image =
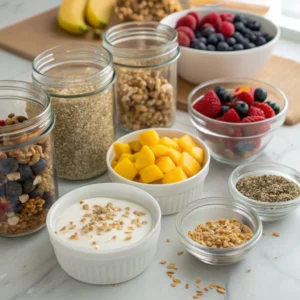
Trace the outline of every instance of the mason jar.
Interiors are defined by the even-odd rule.
[[[35,58],[33,65],[33,82],[41,87],[50,94],[52,106],[56,114],[57,124],[54,130],[57,172],[59,178],[71,180],[79,180],[88,179],[100,175],[106,171],[105,153],[114,140],[114,93],[113,88],[115,81],[115,74],[112,64],[112,55],[105,49],[96,45],[79,43],[61,45],[47,50]]]
[[[180,55],[176,30],[166,25],[155,22],[133,22],[120,24],[113,27],[105,32],[103,46],[113,54],[114,66],[117,74],[116,95],[116,110],[118,123],[127,131],[132,131],[147,128],[170,127],[174,122],[176,109],[177,91],[177,61]]]
[[[58,197],[54,155],[54,150],[52,132],[55,122],[55,116],[51,107],[49,95],[40,88],[30,83],[18,81],[0,81],[0,198],[0,236],[15,236],[24,235],[35,231],[41,228],[45,225],[47,213],[52,204],[56,201]]]

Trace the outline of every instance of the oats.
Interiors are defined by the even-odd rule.
[[[280,233],[278,232],[273,232],[272,236],[273,235],[275,237],[280,237]]]
[[[181,255],[185,252],[183,251],[181,251],[177,253],[177,255]]]
[[[182,282],[178,279],[174,278],[173,277],[173,281],[174,283],[178,283],[178,284]]]
[[[202,281],[202,277],[200,277],[195,280],[196,283],[200,283]]]
[[[217,288],[217,292],[221,294],[226,294],[226,291],[220,288]]]
[[[163,265],[167,263],[166,262],[165,260],[161,260],[163,261],[159,261],[161,262],[159,263]]]
[[[97,243],[98,242],[94,241],[93,240],[92,245],[97,245]]]
[[[116,240],[117,236],[113,236],[112,239],[112,240]]]
[[[64,226],[59,230],[61,231],[65,231],[67,229],[66,226]]]
[[[132,236],[126,236],[124,239],[124,241],[128,241],[132,239]]]
[[[78,203],[83,204],[85,202],[82,200]]]
[[[72,230],[76,228],[76,225],[75,224],[69,227],[71,228],[68,229]]]
[[[142,224],[143,225],[145,225],[149,223],[147,221],[143,221]]]
[[[172,283],[171,286],[173,287],[175,287],[179,284],[175,283]]]
[[[85,204],[81,207],[85,210],[89,210],[89,205],[87,204]]]
[[[189,284],[186,284],[185,287],[187,290],[189,288]]]
[[[202,288],[201,284],[197,283],[196,286],[198,288]]]
[[[168,243],[171,241],[168,239],[165,241]]]
[[[125,207],[126,212],[127,211],[130,211],[131,208],[129,207]]]
[[[204,289],[205,291],[209,291],[209,289],[205,287]]]
[[[82,223],[86,221],[86,218],[82,218],[80,221],[81,223],[82,221]]]
[[[215,283],[211,283],[209,286],[210,289],[213,289],[217,287],[217,284]]]

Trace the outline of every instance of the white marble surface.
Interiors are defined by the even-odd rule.
[[[204,284],[214,282],[226,286],[228,294],[222,295],[210,290],[201,298],[209,300],[279,300],[283,299],[296,300],[300,298],[300,261],[299,257],[300,245],[300,208],[285,219],[269,224],[264,224],[264,234],[257,247],[245,261],[229,267],[216,267],[203,264],[187,253],[181,256],[177,256],[177,252],[182,250],[174,225],[176,215],[162,218],[162,231],[156,256],[150,268],[137,278],[126,283],[115,286],[93,286],[81,283],[69,277],[59,266],[49,241],[46,229],[27,237],[10,239],[0,238],[0,300],[7,300],[78,300],[83,298],[93,300],[145,300],[160,299],[164,300],[183,299],[192,299],[195,289],[195,278],[202,275]],[[284,127],[280,129],[262,156],[258,160],[273,160],[293,167],[300,171],[300,152],[299,125],[291,127]],[[60,0],[0,0],[0,28],[57,5]],[[0,50],[0,79],[17,79],[30,80],[30,62]],[[212,160],[210,171],[205,184],[205,196],[228,196],[227,179],[233,167],[222,165]],[[165,273],[165,268],[157,263],[161,260],[167,260],[171,262],[176,262],[179,267],[178,276],[184,283],[188,283],[194,287],[186,290],[183,284],[175,288],[170,288],[170,280]],[[281,40],[274,53],[300,61],[300,45],[292,42]],[[92,183],[109,181],[108,176],[104,175],[93,180],[82,182],[60,182],[60,191],[61,195],[77,187]],[[192,133],[196,133],[189,123],[188,114],[177,111],[177,121],[174,127]],[[271,235],[275,231],[279,231],[281,235],[278,239]],[[166,239],[170,239],[171,243],[166,243]],[[251,268],[251,273],[246,271]]]

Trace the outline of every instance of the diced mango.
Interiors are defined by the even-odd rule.
[[[138,140],[131,142],[128,143],[130,147],[132,152],[135,153],[140,151],[142,147],[142,145],[140,141]]]
[[[124,143],[114,143],[114,148],[115,154],[117,159],[119,159],[123,153],[126,153],[131,154],[131,150],[128,144]]]
[[[190,155],[200,164],[202,164],[204,160],[204,152],[202,148],[198,147],[192,147],[189,152]]]
[[[162,184],[162,179],[157,180],[150,183],[152,184]]]
[[[146,145],[150,147],[152,147],[157,144],[158,144],[159,140],[159,136],[157,132],[155,130],[151,129],[146,131],[145,131],[140,134],[139,139],[142,145]]]
[[[133,161],[136,161],[137,157],[139,153],[140,152],[135,152],[137,153],[133,154]]]
[[[176,167],[176,168],[165,174],[163,180],[163,184],[168,184],[182,181],[188,178],[181,167]]]
[[[195,147],[197,146],[195,142],[194,141],[191,136],[187,135],[185,135],[179,138],[179,144],[182,149],[187,152],[189,152],[191,148]]]
[[[159,144],[161,144],[169,148],[172,148],[177,150],[178,152],[180,149],[177,143],[170,138],[168,137],[163,137],[159,140]]]
[[[145,168],[140,171],[140,176],[143,183],[149,183],[163,178],[164,176],[162,172],[158,167],[159,166],[153,165],[151,165]]]
[[[156,145],[152,147],[154,148],[151,149],[155,156],[158,157],[167,156],[169,153],[169,148],[163,145],[159,144]]]
[[[135,164],[136,169],[139,170],[143,169],[150,165],[153,165],[155,162],[155,157],[149,146],[145,145],[144,145],[139,153],[138,153]]]
[[[111,163],[111,167],[113,168],[117,165],[118,161],[116,160],[112,160]]]
[[[179,163],[180,154],[181,154],[180,152],[172,148],[169,148],[169,156],[176,165],[180,164]]]
[[[155,163],[163,173],[167,173],[173,169],[177,167],[176,166],[173,161],[172,161],[170,157],[166,156],[165,157],[161,157],[157,158]]]
[[[133,180],[137,174],[137,170],[134,165],[134,163],[127,158],[124,158],[122,161],[118,162],[118,163],[113,170],[121,176],[129,180]]]
[[[201,166],[200,165],[191,155],[186,152],[184,152],[180,154],[179,162],[179,166],[181,166],[183,170],[189,178],[190,177],[191,177],[197,173],[201,170]]]
[[[122,159],[127,158],[133,162],[134,160],[134,155],[133,154],[123,153],[119,159],[119,161],[124,160]]]

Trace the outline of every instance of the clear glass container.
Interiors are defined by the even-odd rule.
[[[218,197],[210,197],[197,200],[189,204],[182,210],[178,214],[176,222],[176,227],[185,249],[197,258],[205,263],[213,265],[227,265],[235,263],[245,259],[248,253],[253,250],[262,235],[262,223],[255,211],[241,204],[230,199]],[[188,236],[188,232],[194,229],[200,224],[205,224],[208,220],[229,219],[233,219],[233,217],[249,227],[253,233],[253,237],[243,244],[230,248],[214,248],[202,245],[194,241]]]
[[[56,174],[55,169],[54,150],[52,132],[55,122],[55,116],[51,107],[49,95],[40,88],[30,83],[18,81],[0,81],[0,198],[0,236],[16,236],[28,234],[41,228],[45,225],[47,213],[49,209],[58,197]]]
[[[54,130],[57,167],[58,178],[71,180],[79,180],[88,179],[100,175],[106,171],[105,155],[107,150],[114,139],[114,91],[115,75],[112,65],[112,56],[106,49],[92,44],[76,43],[57,46],[44,52],[35,58],[33,65],[33,82],[40,86],[50,94],[52,105],[57,117],[57,124]]]
[[[293,182],[300,187],[300,173],[294,169],[287,166],[272,162],[260,162],[258,163],[251,163],[242,165],[235,169],[232,173],[230,177],[228,182],[229,186],[229,190],[233,198],[237,201],[252,208],[258,214],[262,221],[266,222],[275,221],[283,218],[294,211],[300,206],[300,197],[289,201],[279,202],[263,202],[252,199],[245,196],[238,191],[236,187],[237,182],[243,177],[248,176],[269,175],[269,174],[281,176]]]
[[[103,46],[111,52],[113,56],[115,69],[117,74],[116,95],[116,103],[117,121],[125,130],[132,131],[147,128],[169,127],[173,124],[176,110],[177,90],[177,61],[180,55],[177,39],[177,33],[175,29],[157,22],[131,22],[115,26],[109,29],[104,35],[104,39]]]

